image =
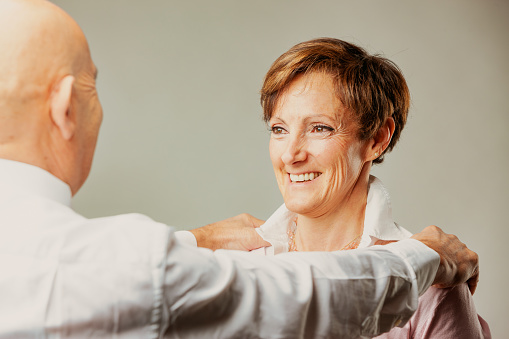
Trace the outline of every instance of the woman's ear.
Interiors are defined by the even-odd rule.
[[[76,124],[75,117],[70,114],[71,97],[73,85],[75,80],[73,76],[67,75],[60,80],[53,88],[50,101],[50,115],[53,122],[60,132],[63,139],[70,140],[75,132]]]
[[[385,122],[380,128],[376,134],[370,142],[370,146],[368,152],[368,159],[372,161],[376,159],[382,155],[385,150],[389,145],[395,129],[395,123],[393,117],[388,117]]]

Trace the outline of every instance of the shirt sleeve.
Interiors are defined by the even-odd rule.
[[[439,255],[416,240],[411,239],[384,246],[378,246],[354,251],[291,253],[270,257],[254,256],[245,252],[221,250],[213,252],[206,249],[183,246],[171,236],[165,256],[164,273],[161,282],[162,305],[160,334],[170,337],[201,338],[323,338],[328,337],[355,338],[379,334],[409,319],[417,307],[418,297],[432,282],[439,264]]]
[[[195,237],[192,232],[188,231],[177,231],[173,234],[175,234],[175,238],[181,243],[186,244],[190,246],[197,247],[197,241]]]

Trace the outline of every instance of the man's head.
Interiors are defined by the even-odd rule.
[[[75,21],[58,7],[45,0],[0,0],[0,106],[0,158],[15,160],[38,166],[50,172],[68,184],[75,195],[89,174],[99,129],[102,119],[102,109],[96,92],[95,83],[97,71],[92,61],[85,36]]]

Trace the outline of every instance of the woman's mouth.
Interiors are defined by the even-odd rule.
[[[322,174],[319,172],[309,172],[311,173],[295,174],[289,174],[291,182],[302,182],[314,180],[316,178]]]

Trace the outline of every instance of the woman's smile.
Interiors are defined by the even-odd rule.
[[[295,174],[289,173],[289,177],[291,182],[294,183],[299,183],[312,181],[322,174],[320,173],[322,172],[306,172],[308,173]]]

